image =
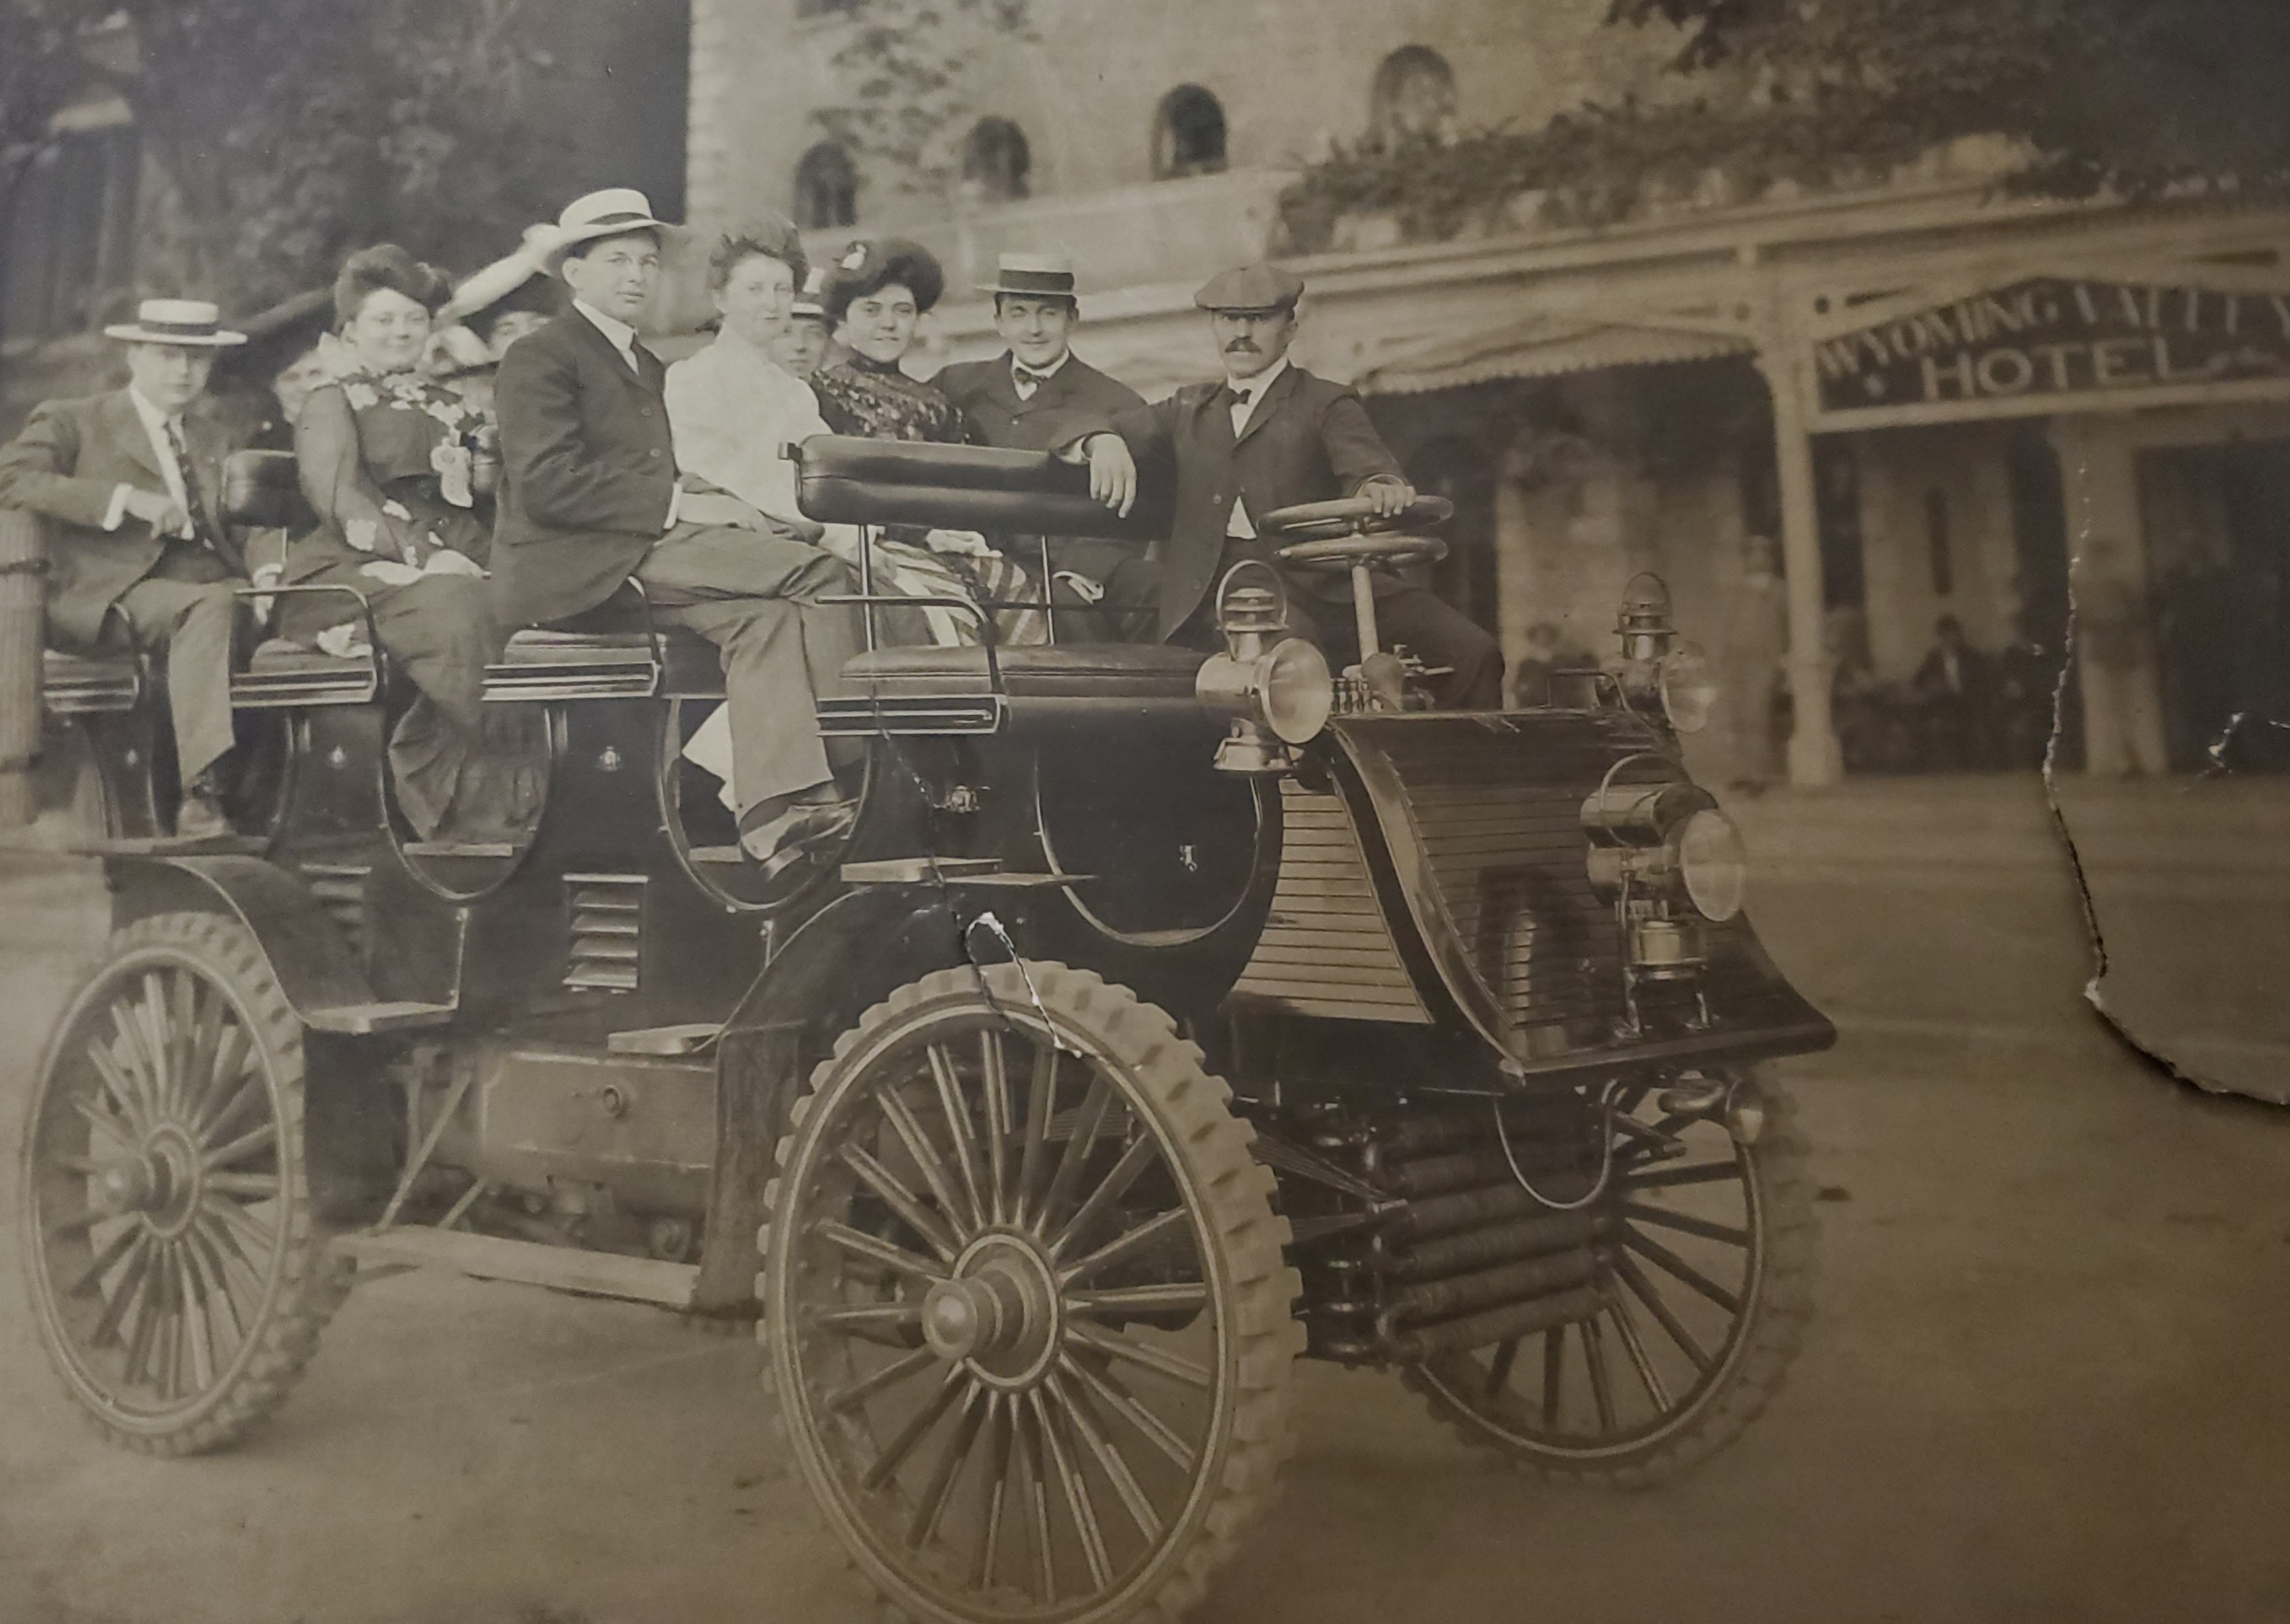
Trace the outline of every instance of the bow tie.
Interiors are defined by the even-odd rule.
[[[1228,409],[1236,406],[1246,406],[1253,400],[1258,386],[1237,387],[1228,383],[1221,387],[1217,397],[1217,404]]]
[[[1054,377],[1056,369],[1038,370],[1028,366],[1021,363],[1013,363],[1013,378],[1019,384],[1037,386],[1048,382]]]

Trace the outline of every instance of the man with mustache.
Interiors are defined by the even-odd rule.
[[[1158,639],[1189,646],[1219,647],[1213,590],[1225,572],[1241,559],[1270,560],[1279,540],[1258,533],[1261,517],[1285,507],[1347,497],[1365,497],[1383,516],[1403,515],[1417,497],[1354,392],[1290,363],[1303,280],[1284,268],[1261,264],[1223,273],[1197,292],[1194,302],[1206,313],[1225,373],[1222,382],[1189,385],[1152,406],[1109,416],[1077,412],[1061,422],[1052,442],[1067,459],[1090,461],[1093,495],[1125,515],[1138,495],[1140,465],[1174,482],[1174,517],[1160,564]],[[1501,660],[1493,637],[1426,588],[1380,572],[1374,585],[1379,630],[1386,642],[1405,645],[1432,668],[1446,668],[1433,687],[1441,706],[1493,710],[1501,706]],[[1359,659],[1348,580],[1285,573],[1292,630],[1319,644],[1339,667]]]

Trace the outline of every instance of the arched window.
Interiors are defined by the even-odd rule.
[[[1379,145],[1390,146],[1414,140],[1440,140],[1452,134],[1456,106],[1455,81],[1451,66],[1439,53],[1426,47],[1411,45],[1391,53],[1380,67],[1374,80],[1370,131]]]
[[[805,228],[851,228],[857,223],[858,172],[849,150],[832,140],[819,142],[805,153],[796,171],[794,209],[796,223]]]
[[[1030,195],[1030,148],[1021,127],[1007,118],[990,116],[980,120],[965,140],[963,156],[964,188],[974,196],[992,202],[1013,201]]]
[[[1198,85],[1186,84],[1172,91],[1161,100],[1157,117],[1154,152],[1154,177],[1164,180],[1223,172],[1227,166],[1227,124],[1223,109],[1214,95]]]

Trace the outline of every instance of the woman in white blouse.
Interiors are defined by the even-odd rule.
[[[853,526],[821,526],[802,516],[797,505],[796,465],[781,454],[783,446],[829,432],[812,388],[772,360],[769,351],[786,329],[806,267],[800,236],[790,223],[773,216],[742,227],[723,236],[709,257],[708,284],[723,324],[714,342],[667,369],[666,398],[678,467],[731,492],[767,516],[856,564],[858,542]],[[878,538],[873,553],[876,591],[967,598],[974,593],[961,573],[934,554],[996,556],[972,532],[931,532],[927,549]],[[876,611],[877,624],[887,642],[954,645],[980,640],[976,619],[956,609],[919,606]],[[1042,641],[1040,635],[1009,636],[1004,641]]]

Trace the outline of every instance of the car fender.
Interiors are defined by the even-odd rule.
[[[909,980],[963,962],[963,928],[954,900],[946,890],[928,884],[864,885],[841,894],[805,922],[771,956],[749,992],[725,1023],[717,1042],[717,1144],[707,1229],[693,1308],[697,1313],[737,1316],[753,1302],[758,1228],[766,1217],[765,1194],[775,1170],[774,1152],[800,1087],[813,1068],[866,1010]]]
[[[241,856],[156,856],[110,859],[107,877],[112,893],[114,929],[155,915],[180,911],[226,912],[238,920],[252,934],[291,1008],[308,1025],[316,1012],[372,1003],[372,988],[343,932],[300,879],[259,858]]]

